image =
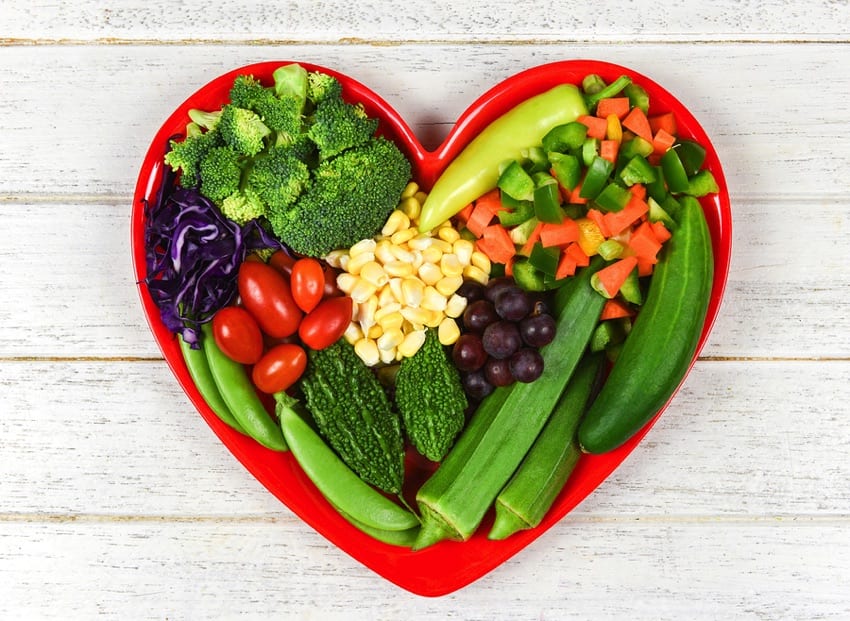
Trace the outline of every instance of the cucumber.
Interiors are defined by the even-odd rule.
[[[693,197],[681,197],[676,228],[662,250],[644,303],[604,385],[579,427],[578,438],[583,451],[596,454],[611,451],[626,442],[646,424],[667,402],[683,380],[696,350],[705,320],[713,279],[713,258],[710,235],[701,205]]]
[[[493,540],[504,539],[518,531],[538,526],[552,506],[579,460],[581,452],[575,437],[576,430],[593,392],[594,385],[603,367],[604,354],[589,354],[583,358],[560,398],[548,421],[514,475],[497,497],[495,503],[495,519],[487,538]]]
[[[422,517],[422,527],[413,548],[419,550],[445,539],[463,541],[472,536],[496,497],[518,466],[545,424],[584,352],[599,318],[605,299],[590,286],[591,276],[605,264],[601,257],[594,257],[589,266],[583,269],[556,293],[554,309],[558,318],[555,341],[541,349],[545,364],[542,376],[535,382],[499,388],[483,401],[452,449],[436,471],[418,490],[416,498]]]

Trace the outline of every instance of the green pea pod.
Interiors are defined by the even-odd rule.
[[[548,421],[511,479],[498,495],[495,502],[495,519],[488,536],[492,540],[503,540],[517,531],[537,527],[548,512],[578,462],[581,453],[575,435],[601,369],[605,356],[601,354],[589,354],[582,360],[560,397]]]
[[[295,400],[280,392],[277,396],[277,410],[284,436],[297,462],[326,499],[345,517],[352,518],[355,525],[379,531],[406,531],[419,528],[419,519],[415,514],[399,505],[365,482],[343,462],[294,408]]]
[[[448,166],[434,184],[422,206],[419,222],[419,230],[429,230],[441,224],[456,214],[469,203],[496,187],[500,174],[500,168],[506,161],[522,159],[525,151],[542,143],[542,139],[553,127],[573,121],[588,112],[580,90],[574,85],[562,84],[522,102],[492,122],[472,140]]]
[[[245,433],[267,448],[278,451],[286,451],[287,447],[280,428],[271,417],[260,399],[243,365],[230,359],[216,344],[209,323],[202,325],[202,344],[212,376],[224,402]]]
[[[241,426],[236,420],[222,397],[217,387],[210,371],[205,352],[202,348],[193,349],[179,334],[177,338],[189,373],[199,392],[213,412],[226,424],[240,433],[245,433]]]
[[[387,544],[407,548],[412,548],[420,529],[420,525],[404,530],[392,530],[380,529],[367,525],[352,517],[337,507],[335,507],[340,514],[350,523],[358,529],[377,540]]]

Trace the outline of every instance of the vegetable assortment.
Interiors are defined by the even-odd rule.
[[[584,453],[605,453],[625,443],[665,404],[686,373],[702,330],[712,283],[712,243],[698,198],[718,191],[700,143],[678,139],[674,115],[653,112],[646,92],[625,75],[610,84],[591,74],[580,85],[560,84],[515,106],[482,130],[453,160],[426,194],[411,178],[410,163],[357,102],[347,100],[336,78],[292,64],[278,68],[268,86],[246,74],[235,78],[226,103],[216,111],[191,110],[184,137],[170,140],[161,194],[145,211],[148,285],[166,327],[176,335],[189,373],[209,407],[224,423],[272,451],[288,451],[329,504],[356,529],[386,544],[421,550],[447,539],[464,542],[478,532],[488,513],[495,516],[488,537],[496,541],[541,524]],[[405,466],[412,455],[430,462],[434,470],[411,490]]]

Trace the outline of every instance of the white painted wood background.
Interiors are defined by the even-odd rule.
[[[0,10],[0,619],[215,619],[222,618],[349,619],[850,619],[850,217],[850,4],[846,1],[601,2],[590,6],[529,1],[411,3],[383,2],[209,2],[10,0]],[[369,85],[404,114],[426,145],[436,145],[462,110],[491,85],[529,66],[569,58],[593,58],[627,65],[664,85],[690,108],[710,135],[726,169],[732,200],[734,241],[727,295],[711,338],[680,394],[646,439],[617,472],[568,517],[512,560],[463,590],[436,600],[415,596],[392,585],[329,545],[263,489],[219,443],[173,380],[146,327],[132,279],[128,221],[135,178],[150,139],[172,109],[203,84],[226,70],[261,60],[300,60],[334,67]]]

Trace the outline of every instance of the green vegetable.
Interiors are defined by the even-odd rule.
[[[389,215],[397,205],[401,194],[410,178],[411,170],[410,163],[396,145],[384,137],[374,137],[360,147],[348,149],[340,154],[322,162],[313,172],[311,181],[296,201],[286,209],[269,209],[268,217],[275,235],[297,253],[316,257],[320,257],[337,248],[348,248],[359,240],[371,237],[381,228]]]
[[[589,410],[579,429],[579,440],[583,450],[592,453],[603,453],[614,449],[626,442],[650,420],[669,399],[681,382],[690,365],[702,331],[712,285],[713,261],[710,236],[701,205],[693,197],[682,197],[676,228],[662,250],[650,283],[645,302],[599,395]]]
[[[310,173],[308,166],[289,148],[282,146],[273,146],[266,152],[256,158],[247,175],[246,184],[270,210],[276,210],[285,209],[295,202],[309,183]]]
[[[271,130],[265,125],[259,115],[252,111],[232,104],[227,104],[222,109],[220,118],[216,126],[216,131],[220,132],[224,142],[243,155],[252,156],[262,151],[266,147],[265,139],[271,134]]]
[[[610,162],[600,156],[595,155],[590,163],[579,193],[580,197],[594,200],[607,184],[608,180],[614,169],[614,165]]]
[[[544,371],[538,381],[526,384],[520,383],[498,388],[483,400],[453,447],[434,474],[423,485],[416,495],[423,525],[413,549],[421,549],[445,539],[466,540],[474,533],[499,492],[508,481],[542,429],[586,348],[605,301],[590,287],[590,278],[605,262],[595,256],[589,266],[583,269],[556,292],[553,307],[557,317],[555,341],[540,349],[544,359]]]
[[[581,452],[575,437],[575,433],[605,359],[599,355],[588,355],[583,358],[559,399],[549,419],[508,484],[502,489],[495,501],[495,519],[488,537],[495,540],[504,539],[518,531],[538,526],[553,504],[579,460]]]
[[[309,138],[317,145],[320,158],[325,159],[335,156],[350,148],[363,145],[373,136],[378,126],[378,120],[367,116],[362,105],[349,103],[339,98],[326,98],[317,105],[308,132]]]
[[[395,402],[401,416],[408,438],[420,454],[433,461],[440,461],[447,453],[464,424],[467,401],[458,370],[449,357],[447,352],[439,340],[436,330],[430,329],[426,331],[425,343],[413,356],[403,359],[400,364],[395,383]]]
[[[379,381],[369,368],[362,362],[348,342],[342,339],[322,350],[308,350],[308,366],[298,383],[305,396],[305,403],[320,432],[345,463],[365,481],[387,492],[397,494],[401,492],[404,467],[404,447],[399,417],[392,411],[390,402]]]
[[[563,213],[560,207],[560,193],[557,180],[549,174],[541,172],[534,175],[534,184],[533,201],[535,214],[540,222],[559,223],[563,220]]]
[[[419,521],[416,515],[396,503],[366,483],[339,458],[297,411],[297,401],[284,393],[277,393],[274,398],[283,433],[295,459],[322,494],[339,512],[356,526],[361,529],[404,533],[419,526]]]
[[[199,173],[201,180],[200,191],[205,196],[218,204],[239,189],[242,173],[241,155],[229,146],[221,146],[210,149],[201,160]]]
[[[211,374],[205,353],[200,347],[193,348],[178,334],[177,339],[191,378],[209,407],[222,421],[235,430],[241,433],[245,433],[240,424],[236,421],[222,397]]]
[[[249,75],[240,75],[236,77],[230,91],[230,102],[235,106],[255,112],[266,126],[275,134],[274,143],[291,143],[302,131],[302,119],[306,98],[306,80],[303,92],[299,93],[296,87],[290,85],[282,86],[281,80],[285,74],[275,73],[275,88],[267,88],[260,81]]]
[[[202,132],[200,126],[194,123],[187,124],[186,137],[180,141],[172,139],[169,143],[169,151],[165,154],[164,162],[174,170],[180,172],[180,186],[185,187],[197,187],[200,183],[200,165],[205,155],[213,148],[223,146],[224,142],[220,134],[214,131]]]
[[[287,447],[280,428],[272,418],[259,398],[253,385],[243,365],[232,360],[219,349],[212,334],[209,322],[202,325],[202,346],[206,356],[210,372],[225,404],[244,432],[264,446],[272,450],[285,451]]]
[[[522,159],[524,151],[541,144],[543,136],[555,126],[575,120],[587,112],[581,93],[574,85],[563,84],[525,100],[492,122],[473,139],[449,165],[433,186],[422,206],[419,228],[425,232],[443,223],[475,199],[496,187],[500,172],[500,167],[505,161]]]
[[[506,195],[518,201],[529,201],[533,198],[535,187],[534,181],[530,175],[518,160],[512,160],[504,169],[501,173],[497,181],[497,186],[502,192],[502,196]]]

